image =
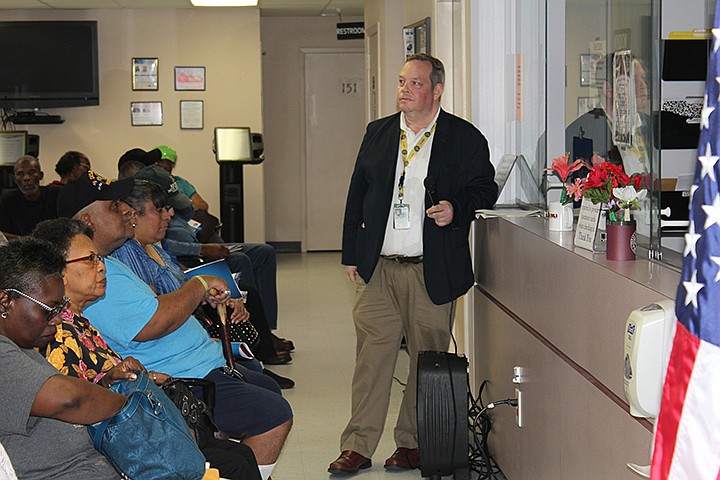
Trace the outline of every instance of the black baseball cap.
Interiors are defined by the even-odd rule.
[[[129,195],[134,184],[134,179],[130,178],[119,180],[110,180],[105,178],[90,169],[77,178],[68,182],[58,193],[57,208],[58,216],[71,218],[78,212],[95,201],[102,200],[121,200]]]
[[[158,184],[164,189],[167,194],[168,200],[168,204],[173,207],[178,214],[182,215],[193,210],[192,203],[189,198],[180,192],[176,182],[170,173],[158,165],[154,164],[141,169],[135,173],[134,178],[150,181]]]
[[[152,165],[161,159],[161,153],[159,150],[155,149],[148,152],[140,148],[134,148],[125,152],[120,158],[118,162],[118,168],[125,163],[132,160],[142,163],[146,166]]]

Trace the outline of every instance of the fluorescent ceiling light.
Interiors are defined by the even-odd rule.
[[[258,0],[191,0],[192,6],[201,7],[236,7],[257,6]]]

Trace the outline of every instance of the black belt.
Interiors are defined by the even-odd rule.
[[[423,256],[413,256],[391,255],[382,256],[383,259],[394,261],[401,264],[420,264],[423,260]]]

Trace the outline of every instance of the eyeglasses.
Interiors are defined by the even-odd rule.
[[[66,264],[68,264],[83,261],[89,261],[95,266],[100,262],[104,262],[106,257],[93,253],[86,256],[68,260],[67,259]]]
[[[42,302],[16,289],[8,288],[3,291],[14,293],[19,295],[29,300],[38,305],[47,311],[47,321],[48,323],[54,318],[59,315],[62,311],[66,309],[70,302],[70,300],[67,296],[63,296],[62,302],[57,304],[55,307],[50,307]]]

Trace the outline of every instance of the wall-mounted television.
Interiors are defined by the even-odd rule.
[[[21,109],[36,109],[70,107],[99,105],[97,21],[1,21],[0,26],[0,108]]]

